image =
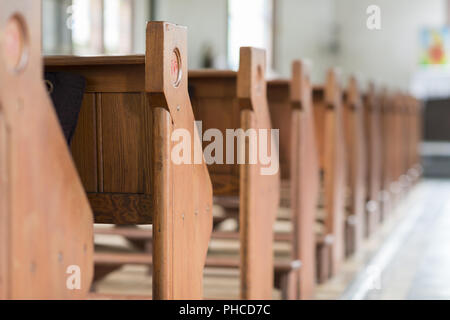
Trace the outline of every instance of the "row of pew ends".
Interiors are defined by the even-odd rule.
[[[40,1],[30,0],[0,1],[0,299],[78,299],[87,297],[94,277],[94,265],[121,265],[135,261],[152,266],[152,299],[203,299],[203,268],[240,268],[240,299],[271,299],[274,283],[286,299],[313,298],[316,283],[325,281],[336,274],[346,257],[358,252],[364,238],[373,234],[419,177],[421,170],[417,148],[421,138],[421,109],[419,101],[407,94],[378,89],[371,85],[364,93],[353,76],[345,88],[341,86],[337,72],[331,68],[323,85],[311,85],[307,65],[300,60],[293,62],[291,79],[265,80],[266,63],[264,50],[249,47],[241,48],[239,71],[200,70],[187,71],[187,28],[164,22],[149,22],[147,26],[147,50],[144,56],[65,57],[41,57]],[[180,128],[190,132],[192,145],[201,143],[195,121],[200,119],[204,130],[217,129],[225,135],[227,129],[258,130],[279,129],[279,171],[268,175],[261,175],[262,164],[240,163],[219,164],[191,163],[174,164],[171,158],[173,132]],[[69,150],[43,80],[42,69],[49,73],[75,74],[84,78],[86,83],[76,129]],[[153,225],[151,235],[143,237],[151,243],[152,251],[136,256],[105,256],[93,249],[94,223],[124,225]],[[236,239],[240,248],[237,258],[216,258],[208,252],[210,239]],[[238,220],[239,230],[226,234],[220,230],[220,219],[214,215],[213,206],[225,208],[225,217]],[[273,246],[278,241],[290,243],[288,258],[278,259]],[[273,231],[279,220],[290,221],[289,232]],[[251,148],[249,139],[244,139],[234,150]]]

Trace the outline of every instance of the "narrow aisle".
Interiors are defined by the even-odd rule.
[[[426,180],[420,186],[425,196],[418,199],[415,204],[412,200],[411,212],[417,207],[420,211],[417,217],[408,233],[405,237],[390,261],[380,273],[379,283],[369,290],[366,299],[374,300],[383,299],[450,299],[450,276],[448,272],[450,264],[450,181]],[[399,227],[411,222],[407,212]],[[389,241],[383,250],[389,250]]]

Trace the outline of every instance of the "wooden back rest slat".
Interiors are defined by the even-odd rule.
[[[237,72],[229,71],[215,71],[199,70],[189,72],[189,85],[190,95],[194,108],[195,118],[202,121],[202,130],[217,129],[223,134],[223,163],[213,163],[208,166],[209,171],[213,185],[214,195],[221,196],[239,196],[239,166],[236,160],[237,150],[237,146],[234,147],[234,164],[226,164],[226,129],[240,128],[240,110],[237,98]],[[204,148],[211,142],[205,141],[203,145]]]
[[[0,298],[11,299],[60,299],[83,298],[89,290],[93,271],[93,218],[88,202],[70,155],[55,113],[46,92],[42,76],[41,45],[41,1],[32,0],[0,1],[0,98],[0,246]],[[78,271],[74,268],[70,272],[77,271],[81,277],[81,290],[71,290],[66,286],[69,265],[79,266]]]

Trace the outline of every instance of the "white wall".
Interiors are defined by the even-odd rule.
[[[312,82],[322,82],[329,67],[340,66],[344,77],[351,73],[356,73],[362,76],[362,80],[371,79],[398,88],[407,89],[410,83],[410,79],[418,66],[419,56],[419,31],[421,27],[443,25],[446,21],[446,0],[275,0],[274,51],[274,67],[276,72],[284,76],[290,76],[291,61],[298,58],[306,58],[312,61]],[[158,0],[156,4],[156,19],[169,21],[188,26],[189,64],[190,68],[199,68],[202,64],[202,57],[205,44],[209,44],[213,47],[214,55],[226,60],[227,34],[227,0]],[[367,15],[366,10],[372,3],[381,7],[381,31],[369,31],[366,26]]]
[[[336,58],[331,49],[333,42],[333,28],[335,21],[335,17],[334,0],[277,0],[275,3],[275,29],[274,42],[275,58],[274,65],[276,71],[284,76],[289,76],[291,71],[291,64],[292,60],[300,58],[310,60],[312,64],[312,81],[317,82],[322,81],[325,71],[330,65],[334,65]]]
[[[145,47],[146,43],[145,39],[146,35],[146,24],[149,19],[150,21],[150,5],[149,1],[145,0],[134,0],[133,12],[134,18],[134,24],[133,28],[134,32],[133,37],[134,37],[133,42],[134,45],[133,50],[134,53],[145,53]]]
[[[446,23],[446,0],[338,0],[339,4],[336,8],[337,19],[340,27],[339,41],[341,49],[339,53],[337,62],[346,74],[358,72],[366,78],[375,79],[390,86],[405,89],[409,88],[411,77],[417,68],[420,57],[419,48],[419,30],[425,26],[440,26]],[[381,10],[381,30],[377,31],[368,30],[366,26],[366,8],[372,4],[378,5]]]
[[[344,79],[349,73],[358,73],[363,80],[368,78],[395,87],[405,89],[409,87],[411,77],[418,66],[419,56],[419,29],[424,26],[436,26],[443,25],[446,20],[446,0],[281,0],[276,2],[277,6],[276,11],[276,70],[285,76],[289,76],[290,70],[289,62],[296,58],[310,58],[313,62],[313,81],[318,82],[324,79],[325,71],[331,66],[337,66],[341,67]],[[366,24],[367,17],[366,10],[368,6],[374,4],[381,7],[381,31],[371,31],[367,29]]]
[[[183,25],[188,27],[188,63],[190,69],[200,68],[202,60],[203,50],[207,44],[211,45],[215,56],[221,56],[224,61],[226,61],[226,55],[227,41],[226,37],[227,31],[227,0],[160,0],[156,2],[155,14],[156,20],[167,21]]]

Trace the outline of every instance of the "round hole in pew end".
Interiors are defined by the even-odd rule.
[[[16,14],[9,18],[4,31],[2,47],[3,47],[3,52],[4,62],[9,70],[14,73],[17,73],[24,69],[28,59],[28,54],[27,45],[28,39],[24,21],[20,15]]]
[[[181,56],[178,48],[175,48],[172,52],[170,63],[170,76],[172,83],[175,88],[178,87],[181,82],[182,76],[182,65]]]

